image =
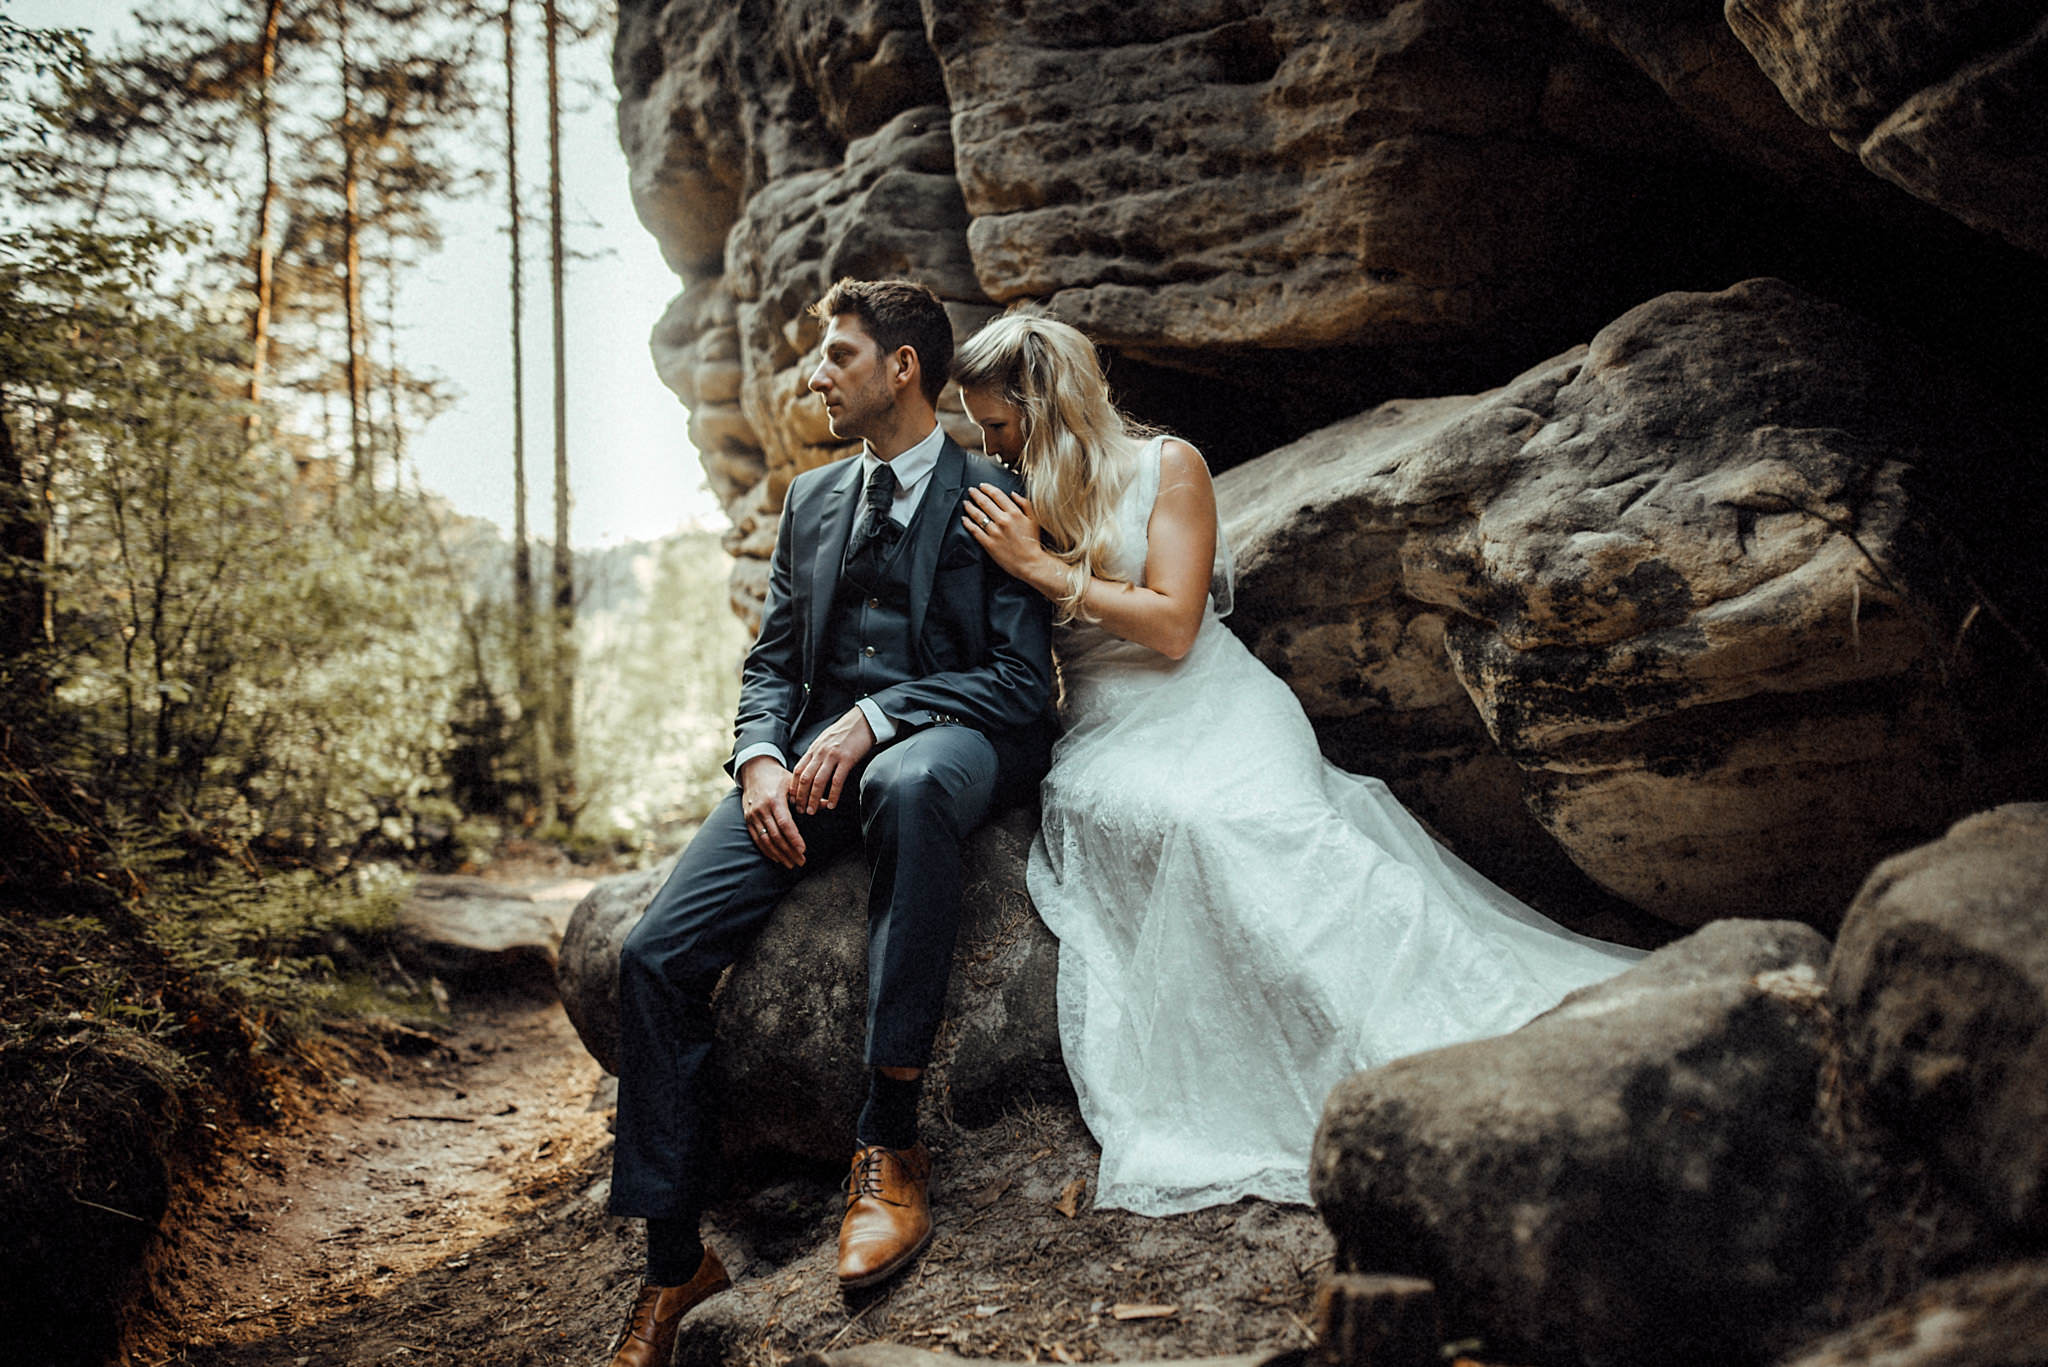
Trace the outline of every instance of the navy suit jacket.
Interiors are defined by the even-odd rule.
[[[942,720],[971,726],[993,737],[1052,725],[1051,604],[997,566],[961,523],[965,489],[982,481],[1021,493],[1022,482],[1006,469],[946,438],[910,530],[910,635],[917,649],[916,676],[869,695],[903,735]],[[862,506],[862,461],[850,458],[797,476],[787,494],[775,546],[761,629],[743,668],[733,757],[758,743],[774,744],[794,766],[793,740],[806,739],[851,706],[851,699],[825,700],[832,716],[811,715],[810,703],[829,648],[824,638],[848,543]]]

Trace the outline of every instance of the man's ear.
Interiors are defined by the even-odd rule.
[[[921,380],[921,360],[914,347],[907,344],[897,348],[890,358],[889,378],[893,388],[898,390],[919,385]]]

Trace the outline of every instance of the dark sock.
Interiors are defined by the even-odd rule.
[[[878,1070],[871,1073],[870,1089],[857,1126],[857,1141],[861,1147],[879,1145],[893,1149],[906,1149],[915,1145],[918,1139],[917,1110],[923,1075],[907,1080],[893,1079]]]
[[[647,1258],[645,1281],[655,1286],[676,1286],[688,1283],[697,1271],[704,1255],[695,1218],[650,1218],[646,1220],[647,1236]]]

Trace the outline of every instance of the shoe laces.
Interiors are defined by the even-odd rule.
[[[619,1342],[619,1347],[634,1339],[653,1343],[658,1323],[658,1307],[661,1288],[643,1283],[634,1305],[626,1329]]]
[[[883,1166],[889,1151],[877,1145],[860,1152],[848,1177],[842,1185],[850,1198],[870,1198],[901,1207],[907,1203],[890,1199],[884,1195],[884,1177]]]

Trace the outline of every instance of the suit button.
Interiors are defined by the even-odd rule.
[[[868,601],[868,606],[872,609],[878,609],[881,605],[878,597],[871,597]]]
[[[876,654],[876,648],[871,645],[863,647],[863,656],[872,657]]]

